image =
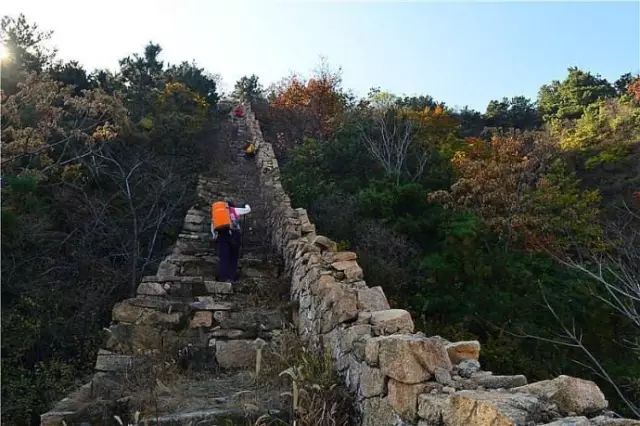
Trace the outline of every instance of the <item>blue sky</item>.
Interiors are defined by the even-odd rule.
[[[483,111],[490,99],[522,95],[534,98],[540,85],[565,77],[567,67],[575,65],[613,80],[625,72],[640,72],[640,1],[620,2],[382,2],[234,1],[160,0],[66,1],[4,0],[0,13],[15,15],[21,11],[43,28],[55,31],[53,39],[61,58],[78,60],[90,69],[100,67],[115,69],[119,58],[138,51],[151,39],[164,47],[163,58],[171,63],[193,59],[208,70],[221,75],[227,91],[241,75],[256,73],[266,85],[294,72],[306,75],[317,65],[320,55],[326,56],[332,66],[343,68],[343,84],[357,95],[364,95],[373,85],[400,94],[428,94],[453,106],[467,105]]]

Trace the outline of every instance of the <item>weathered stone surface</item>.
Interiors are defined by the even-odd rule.
[[[339,271],[344,271],[353,266],[357,265],[357,262],[354,260],[344,260],[346,261],[341,261],[333,262],[331,265],[333,268]]]
[[[440,367],[436,367],[434,371],[434,377],[437,382],[445,386],[454,386],[454,384],[449,371],[445,369]]]
[[[452,363],[457,365],[460,361],[471,359],[478,360],[480,351],[480,343],[477,341],[462,341],[458,342],[454,342],[447,345],[446,348]]]
[[[449,399],[449,395],[437,394],[431,394],[425,393],[418,396],[418,416],[425,421],[425,425],[435,426],[443,424],[443,413],[448,409]]]
[[[179,266],[164,259],[159,265],[156,275],[159,277],[165,277],[169,276],[171,277],[179,275],[180,270]]]
[[[523,425],[529,422],[537,422],[550,420],[548,412],[550,407],[545,405],[539,398],[534,395],[523,393],[491,392],[486,391],[460,391],[450,396],[449,407],[443,414],[444,425],[451,426],[484,425],[499,426],[506,426]]]
[[[363,365],[361,370],[360,381],[360,393],[362,397],[367,398],[380,395],[385,392],[385,377],[379,369],[370,367],[366,365]]]
[[[189,327],[192,328],[207,327],[211,327],[213,323],[213,319],[212,312],[208,311],[196,311],[193,316],[194,317],[190,320]]]
[[[355,291],[346,288],[342,285],[338,283],[332,283],[327,281],[319,290],[320,304],[320,309],[322,312],[321,332],[324,333],[328,332],[338,324],[356,318],[358,313],[357,308],[357,299]]]
[[[160,330],[154,327],[120,323],[112,325],[109,329],[109,335],[106,345],[107,349],[120,353],[133,354],[152,349],[160,349],[162,346],[162,336]]]
[[[203,310],[222,311],[228,311],[233,309],[234,304],[230,302],[224,302],[218,301],[211,296],[200,296],[196,298],[196,301],[191,303],[191,307],[195,309]]]
[[[126,301],[124,301],[115,304],[112,310],[112,319],[115,321],[127,323],[136,323],[142,316],[145,311],[144,308],[132,305]]]
[[[369,316],[369,321],[373,328],[373,333],[376,335],[387,335],[397,333],[413,333],[414,325],[411,316],[407,311],[400,309],[389,309],[387,310],[371,312]]]
[[[425,385],[421,383],[417,384],[408,384],[391,379],[388,380],[388,388],[387,399],[390,404],[402,418],[412,421],[415,419],[417,412],[417,399],[419,394],[423,392]]]
[[[227,369],[234,368],[243,368],[255,366],[256,352],[254,341],[248,340],[234,340],[226,341],[216,340],[216,359],[221,368]]]
[[[358,310],[361,311],[369,311],[367,312],[390,310],[390,307],[386,297],[381,286],[363,289],[357,291],[358,305]]]
[[[329,251],[333,252],[337,251],[337,244],[333,241],[326,237],[321,235],[317,235],[313,240],[313,244],[320,248],[321,250],[325,251]]]
[[[590,419],[593,425],[598,426],[640,426],[640,420],[627,419],[621,418],[616,418],[610,417],[603,415],[599,415],[601,416],[594,417]]]
[[[398,425],[402,424],[400,419],[397,414],[395,414],[393,409],[386,398],[374,397],[363,400],[363,409],[362,426],[367,426]]]
[[[552,380],[541,381],[517,388],[515,390],[545,397],[555,402],[562,411],[574,413],[580,415],[592,413],[603,409],[607,407],[608,403],[600,389],[594,382],[569,376],[562,375]]]
[[[365,360],[369,366],[378,366],[379,362],[379,342],[386,337],[376,337],[368,340],[365,344]]]
[[[153,282],[143,282],[139,284],[137,290],[137,294],[142,295],[163,296],[167,295],[167,292],[162,284]]]
[[[379,367],[385,375],[402,382],[410,384],[420,383],[429,379],[438,366],[450,371],[452,367],[444,347],[440,342],[429,338],[407,335],[392,335],[379,340]]]
[[[524,375],[484,375],[482,376],[473,377],[471,381],[475,382],[478,386],[482,386],[487,389],[496,389],[501,388],[508,389],[526,385],[528,381]]]
[[[541,426],[593,426],[593,423],[587,418],[583,416],[577,417],[568,417],[557,420],[549,423],[545,423],[545,424]]]
[[[131,369],[133,365],[133,356],[127,355],[117,354],[103,349],[99,349],[95,365],[95,370],[106,372],[122,372]]]
[[[461,377],[468,378],[473,374],[480,370],[480,364],[477,360],[473,359],[463,360],[457,365],[458,373]]]
[[[338,252],[333,254],[332,258],[333,262],[353,261],[357,259],[357,254],[354,252],[346,251],[342,251],[344,252]]]
[[[227,282],[205,281],[204,283],[207,293],[214,294],[229,294],[233,293],[232,284]]]

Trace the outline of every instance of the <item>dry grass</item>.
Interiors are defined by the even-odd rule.
[[[294,425],[307,426],[315,425],[324,426],[351,425],[355,415],[353,399],[342,383],[334,368],[333,362],[329,353],[317,354],[308,351],[305,345],[293,331],[286,330],[277,338],[277,343],[271,351],[265,352],[262,373],[262,380],[275,384],[282,385],[283,381],[289,384],[291,391],[286,393],[291,399],[290,414]]]

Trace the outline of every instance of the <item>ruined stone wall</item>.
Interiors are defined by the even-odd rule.
[[[421,333],[414,333],[414,325],[410,313],[401,309],[390,309],[382,287],[367,287],[356,253],[337,250],[336,242],[317,234],[304,209],[294,209],[281,183],[278,163],[271,144],[264,140],[259,124],[249,106],[245,104],[248,138],[257,145],[256,159],[263,197],[270,206],[267,220],[272,246],[283,258],[286,272],[291,281],[291,300],[297,303],[296,325],[300,335],[310,347],[331,351],[337,370],[356,399],[363,425],[417,424],[422,425],[509,425],[513,424],[596,425],[620,424],[606,412],[607,402],[599,388],[592,382],[565,376],[528,385],[524,375],[500,376],[480,369],[479,358],[480,346],[477,341],[450,342],[438,336],[428,337]]]

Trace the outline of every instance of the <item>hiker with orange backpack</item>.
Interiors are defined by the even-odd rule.
[[[237,269],[241,244],[241,230],[238,218],[251,212],[250,206],[246,203],[244,208],[237,208],[232,201],[219,201],[213,203],[211,209],[211,230],[212,236],[217,245],[217,250],[219,258],[218,272],[217,281],[232,282],[237,280]]]

